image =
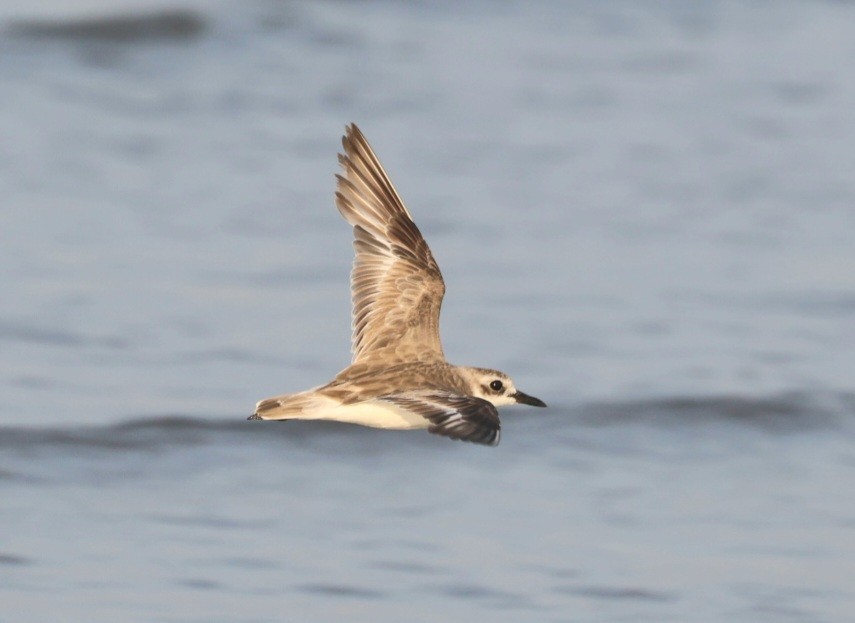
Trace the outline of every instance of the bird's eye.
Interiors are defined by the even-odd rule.
[[[499,380],[495,380],[490,383],[490,387],[492,390],[497,392],[502,390],[503,386],[503,383]]]

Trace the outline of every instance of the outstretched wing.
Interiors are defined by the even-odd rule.
[[[398,407],[425,417],[430,422],[428,432],[456,439],[487,445],[498,445],[500,438],[500,422],[497,410],[490,402],[479,398],[459,395],[447,392],[428,390],[382,396],[377,399],[392,403]]]
[[[344,173],[337,176],[336,204],[343,217],[353,226],[355,257],[351,281],[353,312],[353,331],[352,346],[354,364],[378,357],[389,363],[407,361],[444,359],[439,334],[439,315],[445,288],[441,274],[428,246],[379,161],[356,124],[350,124],[342,140],[344,152],[338,156]]]

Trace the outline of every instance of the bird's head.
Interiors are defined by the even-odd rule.
[[[468,384],[470,395],[486,400],[496,406],[502,406],[516,404],[522,404],[540,407],[546,407],[545,403],[539,399],[517,390],[513,381],[507,374],[496,370],[481,368],[458,366],[457,370]]]

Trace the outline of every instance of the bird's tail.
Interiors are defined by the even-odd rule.
[[[281,395],[259,401],[256,406],[255,411],[248,419],[254,420],[318,419],[319,411],[337,406],[339,402],[329,397],[318,394],[314,389],[304,392]]]

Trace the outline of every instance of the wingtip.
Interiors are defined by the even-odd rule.
[[[474,441],[478,444],[490,447],[495,447],[499,445],[501,437],[501,431],[497,430],[495,435],[491,438],[487,438],[483,441]]]
[[[339,164],[346,169],[350,158],[350,155],[357,150],[360,143],[365,141],[364,136],[356,124],[352,122],[345,126],[345,132],[342,137],[341,142],[344,153],[338,154]]]
[[[343,146],[344,144],[346,148],[347,142],[357,140],[364,135],[363,134],[355,122],[351,122],[345,126],[345,132],[342,138]]]

